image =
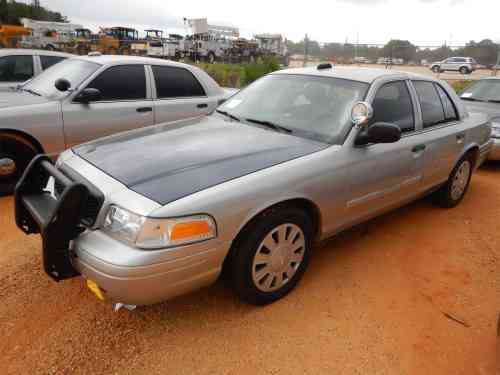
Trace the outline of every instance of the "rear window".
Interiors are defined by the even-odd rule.
[[[57,56],[42,56],[44,55],[40,56],[41,66],[42,64],[42,69],[45,70],[50,67],[60,62],[65,59],[65,57]]]
[[[154,74],[157,93],[157,97],[161,99],[166,98],[198,97],[202,96],[206,96],[204,89],[194,75],[186,69],[182,68],[163,66],[151,66]]]
[[[423,127],[426,128],[441,124],[445,122],[445,116],[443,106],[440,97],[436,88],[432,82],[420,81],[414,81],[413,84],[418,94],[419,99],[422,112],[423,122]]]

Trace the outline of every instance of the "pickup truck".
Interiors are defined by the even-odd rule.
[[[66,60],[52,67],[12,92],[0,93],[0,194],[10,194],[31,159],[36,155],[45,153],[54,158],[63,150],[88,141],[115,133],[182,119],[202,116],[212,112],[233,92],[222,89],[208,74],[194,66],[159,59],[128,56],[84,56]]]

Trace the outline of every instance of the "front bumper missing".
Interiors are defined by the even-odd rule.
[[[85,206],[89,195],[89,190],[83,183],[73,181],[56,168],[47,156],[41,155],[32,160],[15,189],[15,217],[17,226],[27,234],[41,234],[43,246],[43,266],[46,273],[57,282],[80,275],[78,271],[72,266],[70,255],[71,241],[85,230],[81,223]],[[57,198],[52,193],[44,190],[50,177],[54,178],[56,184],[64,188]]]

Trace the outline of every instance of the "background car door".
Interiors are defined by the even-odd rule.
[[[217,106],[215,97],[208,97],[202,85],[190,71],[184,68],[167,66],[152,66],[157,97],[154,102],[155,110],[155,122],[160,123],[174,121],[186,118],[201,116],[212,112]]]
[[[0,57],[0,91],[7,91],[10,87],[14,87],[32,78],[35,72],[34,67],[34,55],[12,55]]]
[[[456,109],[448,95],[442,87],[437,84],[426,81],[411,81],[417,93],[422,114],[423,130],[421,135],[422,143],[426,147],[424,167],[424,184],[429,187],[433,186],[447,179],[463,147],[465,139],[465,128],[461,131]]]
[[[102,96],[100,101],[87,104],[77,103],[73,100],[64,102],[63,107],[64,129],[67,147],[115,133],[147,126],[154,125],[153,103],[148,92],[146,81],[145,66],[138,65],[119,65],[110,67],[95,78],[87,87],[98,89]]]
[[[441,70],[446,70],[448,71],[455,70],[455,63],[454,58],[449,58],[445,60],[441,67]]]
[[[407,83],[403,81],[395,81],[383,85],[377,92],[373,101],[374,116],[370,123],[385,122],[396,124],[401,128],[402,134],[401,140],[395,143],[385,144],[370,144],[363,146],[354,146],[351,153],[352,163],[349,173],[350,189],[347,205],[348,220],[351,222],[364,220],[394,206],[401,204],[418,194],[422,187],[423,157],[425,150],[421,145],[421,140],[416,130],[414,104]]]

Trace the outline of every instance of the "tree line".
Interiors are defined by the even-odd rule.
[[[356,57],[364,57],[375,62],[379,58],[398,58],[402,59],[407,63],[420,63],[423,59],[429,62],[442,60],[449,57],[456,56],[473,57],[481,64],[488,65],[495,65],[499,57],[500,49],[500,45],[489,39],[486,39],[479,42],[471,41],[464,46],[459,48],[444,45],[436,48],[423,47],[419,47],[406,40],[392,40],[384,45],[365,45],[361,44],[357,45],[350,43],[328,43],[322,44],[313,40],[308,40],[307,45],[308,55],[329,60],[334,59],[340,62],[347,62],[351,61]],[[305,41],[295,42],[288,40],[287,43],[288,49],[291,54],[304,54],[305,48]]]
[[[9,1],[5,0],[0,0],[0,24],[20,25],[20,19],[24,17],[37,20],[57,22],[68,22],[67,17],[63,16],[61,13],[49,10],[42,6],[23,3],[12,0]]]

